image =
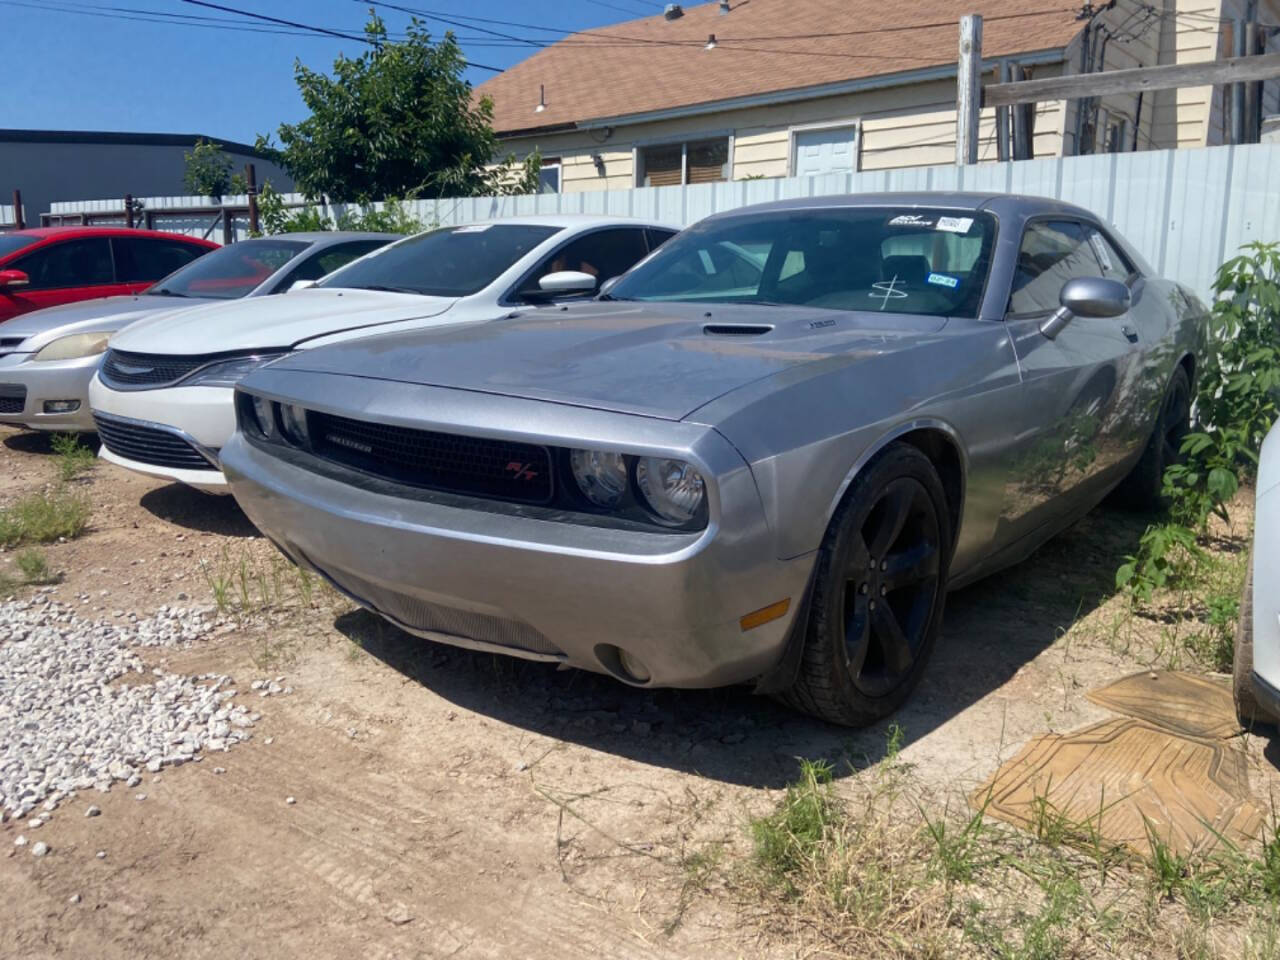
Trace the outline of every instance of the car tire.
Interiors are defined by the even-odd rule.
[[[1234,642],[1233,665],[1233,697],[1238,721],[1243,729],[1250,730],[1259,725],[1275,726],[1278,720],[1258,703],[1254,693],[1252,680],[1253,668],[1253,557],[1251,552],[1248,560],[1247,571],[1241,599]]]
[[[936,470],[921,450],[900,441],[885,448],[855,478],[830,523],[817,559],[807,625],[797,679],[779,698],[799,710],[836,724],[856,727],[869,725],[892,713],[914,689],[933,650],[941,626],[952,542],[946,495]]]
[[[1168,505],[1162,495],[1164,470],[1179,458],[1182,439],[1190,429],[1191,389],[1190,379],[1185,368],[1180,364],[1175,368],[1163,398],[1155,426],[1139,462],[1116,490],[1116,497],[1124,505],[1137,510],[1156,512]]]

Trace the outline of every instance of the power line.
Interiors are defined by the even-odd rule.
[[[327,35],[340,39],[357,41],[375,45],[373,40],[365,36],[358,36],[330,29],[229,7],[203,0],[181,0],[184,3],[217,10],[263,21]]]
[[[158,11],[138,11],[138,15],[132,14],[132,8],[94,7],[85,4],[63,5],[46,2],[24,2],[20,0],[0,0],[0,5],[31,9],[43,12],[63,13],[82,16],[95,16],[103,19],[226,30],[231,31],[305,37],[317,34],[287,29],[278,29],[225,19],[195,17],[185,18],[175,14],[163,14]]]

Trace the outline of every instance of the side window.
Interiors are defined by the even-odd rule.
[[[541,278],[549,274],[564,271],[575,271],[589,274],[596,278],[598,286],[605,281],[626,271],[648,253],[643,229],[634,228],[599,230],[576,239],[543,261],[523,284],[517,296],[536,291]]]
[[[379,240],[371,240],[335,245],[306,258],[285,276],[275,287],[275,292],[285,292],[294,283],[300,280],[317,280],[357,259],[367,253],[386,245],[387,241]]]
[[[1103,276],[1125,283],[1133,272],[1132,266],[1125,255],[1101,232],[1092,228],[1086,228],[1088,232],[1090,243],[1101,267]]]
[[[34,290],[112,284],[114,280],[111,250],[108,238],[100,237],[64,241],[34,252],[12,264],[12,268],[24,271],[31,279],[27,289]]]
[[[116,255],[116,274],[118,282],[153,282],[163,278],[189,263],[205,252],[204,248],[156,238],[140,237],[134,238],[116,237],[111,240]]]
[[[649,250],[652,251],[657,249],[668,240],[675,236],[677,231],[654,228],[649,228],[645,232]]]
[[[1073,221],[1034,221],[1026,226],[1019,250],[1009,303],[1008,313],[1025,314],[1051,311],[1057,308],[1062,287],[1069,280],[1081,277],[1097,277],[1103,275],[1099,261],[1089,240],[1089,231],[1083,224]]]

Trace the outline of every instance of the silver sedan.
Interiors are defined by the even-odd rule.
[[[501,325],[377,338],[292,356],[250,375],[237,394],[239,430],[221,457],[234,493],[253,521],[292,558],[402,628],[439,641],[599,671],[635,686],[703,687],[748,682],[828,721],[860,726],[891,713],[918,682],[939,633],[946,591],[1016,563],[1116,489],[1141,507],[1157,501],[1161,474],[1185,430],[1206,310],[1187,289],[1156,276],[1135,249],[1087,210],[1039,198],[958,194],[885,195],[789,201],[716,215],[679,235],[590,303]]]
[[[199,305],[282,293],[298,282],[315,280],[366,253],[399,239],[399,235],[349,232],[320,232],[247,240],[205,254],[136,295],[104,298],[35,311],[0,326],[0,421],[39,430],[92,432],[95,428],[89,406],[88,387],[111,335],[142,319]]]

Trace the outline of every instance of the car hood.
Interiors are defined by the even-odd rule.
[[[342,331],[371,328],[384,324],[438,315],[453,306],[454,299],[377,291],[321,288],[295,291],[280,295],[217,303],[154,315],[111,339],[112,349],[152,354],[185,355],[299,346],[307,340]]]
[[[378,336],[295,354],[272,365],[273,370],[340,374],[483,392],[677,420],[734,389],[800,365],[821,362],[849,362],[903,348],[943,328],[946,319],[786,307],[678,304],[640,305],[622,302],[584,304],[543,315],[486,324]]]
[[[193,305],[211,302],[204,300],[177,300],[168,297],[140,295],[111,297],[46,308],[22,315],[0,326],[0,337],[27,337],[32,347],[55,338],[76,333],[119,330],[140,319],[173,309],[176,304]],[[22,350],[26,350],[29,344],[23,343]]]

